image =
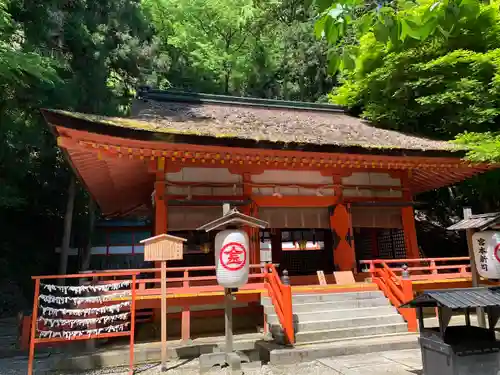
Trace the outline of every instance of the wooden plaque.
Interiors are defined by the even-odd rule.
[[[318,269],[317,274],[320,286],[321,285],[327,285],[326,279],[323,271]]]
[[[144,259],[147,261],[159,261],[178,260],[183,258],[183,246],[186,239],[165,234],[161,234],[141,241],[144,245]]]
[[[338,271],[333,273],[335,278],[336,284],[342,285],[351,284],[355,284],[356,282],[353,274],[352,271]]]

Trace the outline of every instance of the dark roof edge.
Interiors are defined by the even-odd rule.
[[[267,99],[248,97],[241,97],[225,95],[221,95],[196,93],[172,90],[159,90],[144,86],[140,86],[137,91],[137,99],[148,100],[176,102],[205,103],[232,105],[239,105],[255,107],[260,107],[282,109],[292,109],[327,112],[343,113],[345,112],[342,107],[330,104],[307,102],[291,101],[272,99]]]
[[[303,144],[286,144],[268,141],[258,141],[232,138],[228,139],[210,136],[188,135],[175,135],[153,132],[149,130],[131,129],[120,127],[113,127],[101,122],[78,118],[63,114],[56,110],[46,109],[40,109],[47,123],[53,126],[57,125],[78,130],[93,132],[98,134],[130,139],[136,139],[146,141],[164,142],[181,144],[191,144],[256,149],[254,148],[273,150],[333,153],[337,152],[364,155],[407,156],[448,157],[452,155],[455,157],[461,157],[465,156],[465,152],[458,150],[423,150],[388,148],[372,148],[357,146],[325,145]]]

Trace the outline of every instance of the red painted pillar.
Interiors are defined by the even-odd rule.
[[[402,222],[404,233],[406,249],[407,252],[406,257],[410,259],[416,259],[420,258],[415,223],[414,212],[413,207],[403,207],[401,210]]]
[[[330,225],[331,229],[338,241],[338,242],[334,250],[334,263],[338,266],[338,270],[343,271],[352,271],[356,269],[356,263],[354,245],[351,216],[349,207],[343,204],[338,204],[331,207],[330,216]]]

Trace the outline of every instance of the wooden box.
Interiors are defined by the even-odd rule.
[[[162,234],[140,241],[140,243],[144,244],[144,257],[145,261],[160,261],[177,260],[183,258],[183,246],[186,239],[165,234]]]

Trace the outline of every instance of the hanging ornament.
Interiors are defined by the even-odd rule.
[[[56,291],[61,292],[65,294],[71,293],[79,295],[89,292],[105,292],[114,291],[125,288],[130,286],[132,282],[130,281],[120,281],[122,282],[105,284],[95,285],[68,286],[62,286],[58,285],[48,284],[41,283],[40,286],[44,289],[50,292]]]

